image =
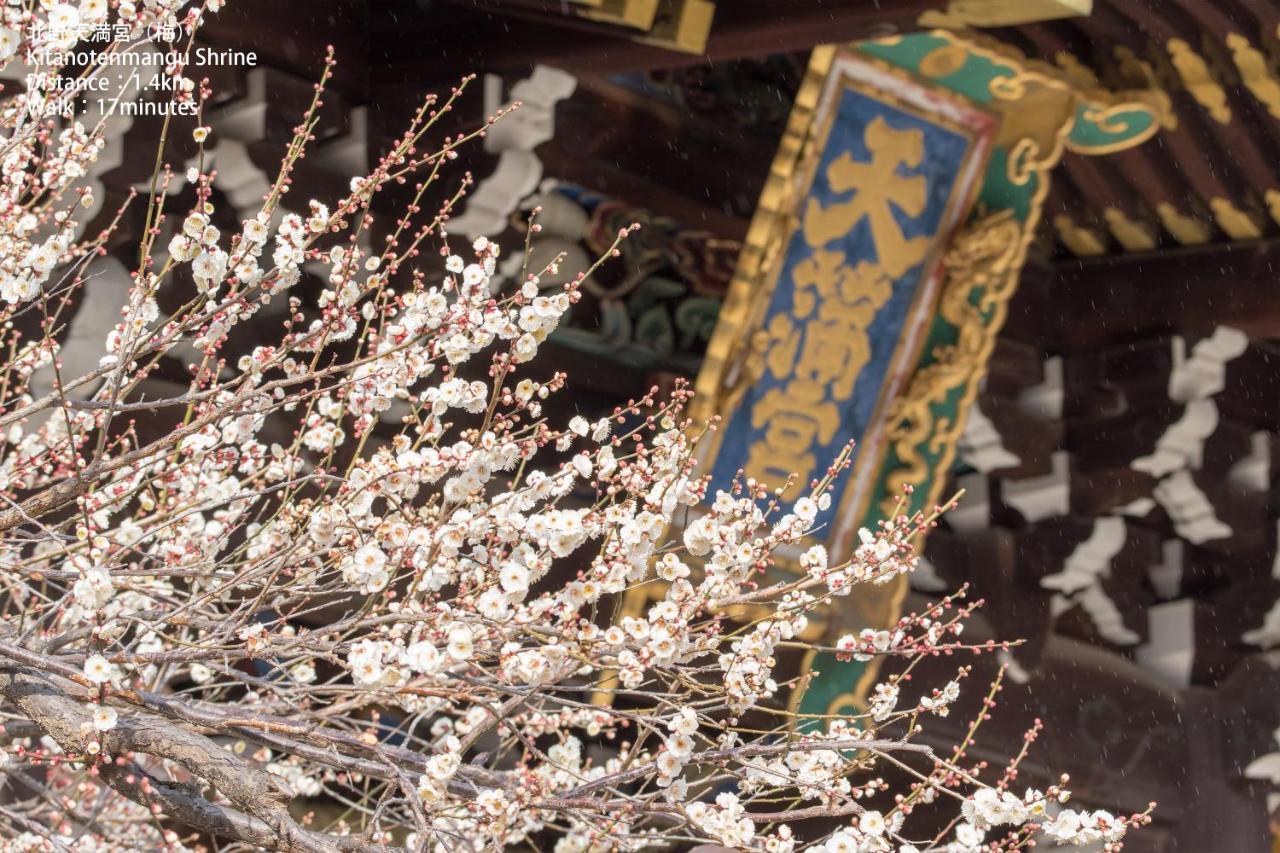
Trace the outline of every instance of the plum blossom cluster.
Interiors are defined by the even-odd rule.
[[[189,32],[198,25],[204,14],[221,8],[222,0],[82,0],[78,2],[5,3],[0,8],[0,64],[27,63],[26,84],[0,104],[0,120],[5,126],[6,141],[0,156],[0,304],[27,304],[58,283],[54,270],[63,278],[93,255],[82,246],[71,254],[71,245],[81,238],[88,216],[100,203],[88,181],[105,143],[103,118],[93,125],[71,118],[59,125],[41,120],[50,115],[68,116],[76,90],[61,84],[66,73],[84,83],[110,65],[110,55],[127,49],[130,43],[145,39],[149,27],[165,26]],[[103,47],[91,68],[71,70],[60,65],[65,49],[110,20],[128,35]],[[175,97],[190,100],[196,87],[177,67],[164,70],[175,79]]]
[[[242,849],[635,851],[710,841],[737,849],[846,851],[1019,849],[1041,836],[1065,843],[1116,843],[1148,817],[1065,810],[1061,785],[1016,796],[1005,779],[985,780],[957,750],[936,750],[917,736],[960,705],[965,668],[938,684],[920,685],[909,668],[928,655],[959,650],[964,608],[946,599],[883,630],[870,628],[825,643],[814,634],[835,602],[913,570],[915,544],[937,516],[903,509],[867,531],[848,555],[815,544],[831,515],[833,477],[774,491],[748,478],[712,492],[696,455],[709,426],[689,421],[687,384],[584,413],[569,400],[572,376],[539,368],[538,352],[577,302],[590,268],[564,286],[529,264],[515,281],[498,281],[502,245],[448,234],[450,215],[470,180],[432,206],[449,161],[489,125],[440,139],[439,120],[462,103],[468,78],[444,98],[427,98],[391,149],[341,197],[295,205],[289,192],[318,122],[333,58],[260,206],[247,213],[220,207],[212,173],[193,165],[184,177],[196,200],[176,204],[175,171],[161,162],[152,196],[131,198],[147,228],[126,254],[132,289],[95,367],[76,377],[58,369],[60,322],[88,281],[86,265],[123,239],[123,208],[99,237],[85,239],[71,212],[91,197],[85,179],[104,146],[100,128],[28,120],[20,94],[0,114],[12,136],[0,169],[0,277],[6,347],[0,385],[0,739],[6,771],[33,795],[0,808],[6,850],[196,849],[212,840]],[[35,21],[175,23],[191,32],[218,3],[88,1],[2,7],[11,57],[33,49]],[[820,647],[844,657],[904,664],[871,689],[865,711],[799,720],[788,703],[808,683],[793,658]],[[202,153],[210,131],[200,120],[186,130]],[[174,89],[206,103],[203,83]],[[991,710],[990,696],[974,713],[974,730]],[[595,266],[610,262],[629,228]]]

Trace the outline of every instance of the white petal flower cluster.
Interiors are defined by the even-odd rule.
[[[831,544],[832,484],[795,496],[743,477],[710,494],[685,382],[600,411],[564,394],[573,378],[537,366],[538,351],[589,287],[597,265],[564,285],[548,286],[556,260],[511,282],[497,242],[481,237],[462,248],[448,231],[453,201],[424,210],[437,170],[484,130],[437,140],[432,130],[466,85],[422,106],[403,135],[344,198],[300,203],[295,171],[319,118],[312,105],[259,208],[218,210],[214,174],[191,164],[183,195],[157,193],[121,312],[95,368],[79,377],[59,375],[56,394],[34,390],[63,354],[54,331],[32,340],[19,321],[40,295],[77,293],[98,247],[73,218],[103,145],[98,132],[70,122],[28,132],[17,126],[24,108],[50,92],[28,91],[0,110],[7,141],[0,165],[0,303],[10,356],[0,382],[0,599],[6,609],[0,713],[38,732],[6,740],[1,758],[46,789],[0,814],[0,838],[50,826],[41,847],[185,850],[174,826],[223,847],[302,849],[368,849],[634,851],[685,846],[694,838],[751,851],[973,849],[1004,828],[1037,826],[1061,843],[1114,843],[1146,817],[1056,810],[1061,788],[1018,796],[976,777],[967,756],[918,743],[922,715],[971,714],[959,697],[966,666],[931,683],[901,668],[961,647],[959,593],[888,625],[825,640],[831,609],[912,569],[914,544],[933,519],[910,512],[860,530],[852,550]],[[93,24],[194,29],[220,2],[0,3],[0,62],[33,45],[32,17],[79,32]],[[802,661],[814,651],[887,665],[864,710],[803,719],[787,702],[809,685]],[[942,812],[948,836],[912,843],[915,812]],[[341,819],[300,819],[299,797],[344,804]],[[910,769],[915,784],[893,791],[880,771],[886,761]],[[207,95],[172,67],[177,93]],[[409,191],[422,193],[389,217],[383,209]],[[623,228],[599,263],[622,251]]]
[[[691,821],[706,834],[724,844],[742,849],[751,843],[755,835],[755,826],[749,817],[745,816],[745,810],[738,797],[731,793],[726,792],[718,795],[713,803],[697,802],[690,804],[686,811]]]
[[[0,300],[9,304],[21,304],[35,299],[50,280],[56,269],[66,263],[78,224],[72,213],[65,208],[54,214],[29,210],[29,199],[43,196],[54,199],[77,192],[78,183],[97,162],[104,140],[77,121],[55,133],[51,143],[55,154],[42,161],[43,145],[33,137],[28,144],[6,143],[4,157],[0,161]],[[25,97],[42,100],[46,94],[32,89]],[[92,197],[81,190],[80,202],[92,201]]]
[[[1044,834],[1058,844],[1083,846],[1101,843],[1114,843],[1120,841],[1126,833],[1127,827],[1125,823],[1106,810],[1084,811],[1075,811],[1065,808],[1042,826]]]

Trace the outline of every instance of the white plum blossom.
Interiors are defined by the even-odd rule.
[[[103,684],[110,680],[112,668],[106,658],[99,654],[89,655],[83,666],[84,677],[94,684]]]
[[[715,799],[714,804],[695,802],[686,807],[685,811],[691,821],[700,829],[719,842],[733,847],[745,847],[754,839],[755,827],[751,819],[745,816],[745,810],[738,798],[733,793],[721,793]]]
[[[17,849],[186,850],[189,843],[241,849],[553,849],[560,853],[682,848],[703,842],[755,852],[971,849],[1014,827],[1066,844],[1114,844],[1149,817],[1059,809],[1068,794],[1061,784],[1018,796],[965,753],[921,742],[930,715],[975,713],[960,700],[966,665],[931,681],[905,668],[956,650],[987,651],[958,639],[969,609],[957,592],[887,624],[860,625],[837,637],[829,614],[914,569],[916,547],[934,519],[905,499],[895,516],[866,522],[850,548],[831,535],[833,483],[777,489],[743,475],[712,488],[686,380],[610,407],[565,394],[574,378],[540,366],[539,353],[638,226],[606,234],[598,263],[567,276],[487,237],[449,233],[459,195],[441,192],[440,173],[491,125],[464,128],[466,79],[443,97],[428,97],[366,174],[317,184],[299,165],[317,137],[332,58],[267,187],[232,194],[205,156],[229,127],[224,101],[181,61],[157,70],[176,104],[210,109],[181,127],[201,156],[158,167],[129,216],[100,215],[95,176],[106,162],[152,162],[156,144],[102,158],[109,124],[20,118],[59,105],[63,95],[36,81],[5,93],[0,164],[0,307],[7,364],[0,379],[0,595],[6,608],[0,712],[20,724],[3,748],[20,784],[0,815],[0,837],[23,839]],[[0,64],[94,33],[93,50],[122,50],[167,29],[186,44],[221,0],[0,3]],[[64,308],[83,302],[105,253],[129,258],[126,292],[89,369],[70,375]],[[792,705],[809,683],[802,662],[819,653],[885,667],[853,707],[814,717]],[[907,767],[915,786],[894,791],[881,767]],[[916,829],[937,825],[947,834],[923,842]],[[523,226],[535,244],[540,210]],[[126,252],[134,218],[147,224]]]
[[[109,731],[115,727],[118,721],[118,712],[113,708],[105,706],[99,706],[94,710],[93,721],[93,726],[96,731],[102,732]]]

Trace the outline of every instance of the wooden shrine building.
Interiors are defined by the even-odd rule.
[[[986,602],[979,629],[994,640],[1026,640],[1005,657],[984,656],[977,668],[1009,667],[999,715],[976,753],[994,761],[1036,716],[1049,727],[1029,768],[1068,771],[1081,799],[1124,812],[1158,800],[1155,824],[1127,844],[1136,851],[1270,850],[1280,793],[1280,0],[260,0],[229,5],[202,34],[211,45],[257,52],[256,68],[222,70],[213,124],[222,203],[254,202],[309,95],[328,42],[340,59],[322,141],[295,176],[301,197],[332,195],[390,145],[421,95],[476,72],[474,89],[451,120],[463,128],[514,99],[523,105],[459,162],[478,180],[450,231],[516,241],[524,210],[544,206],[539,256],[567,253],[566,276],[587,264],[623,223],[644,223],[617,264],[589,280],[569,324],[553,333],[544,367],[570,371],[571,406],[597,412],[679,376],[698,381],[708,413],[744,413],[740,449],[730,425],[721,454],[781,446],[764,419],[788,416],[779,400],[809,392],[775,363],[811,307],[802,294],[847,295],[842,344],[873,368],[882,340],[917,341],[892,357],[868,399],[885,427],[850,426],[843,408],[813,428],[833,441],[847,433],[891,463],[850,487],[845,528],[877,514],[883,484],[916,465],[920,495],[966,494],[926,542],[924,564],[897,599],[871,602],[859,625],[966,584]],[[97,342],[119,296],[104,284],[69,332]],[[149,161],[105,166],[106,209],[151,170]],[[878,327],[877,313],[915,269],[923,270],[898,326]],[[819,157],[846,121],[862,121],[839,169]],[[831,247],[866,220],[874,246],[848,245],[838,266]],[[832,697],[857,704],[855,678],[831,669]],[[852,211],[842,191],[864,192],[872,181],[884,200]],[[865,372],[826,376],[856,402]],[[893,127],[892,110],[923,116],[919,135]],[[916,184],[913,169],[941,150],[937,175]],[[138,118],[118,133],[148,135],[158,119]],[[914,461],[913,429],[938,451]],[[840,101],[839,77],[863,100]]]

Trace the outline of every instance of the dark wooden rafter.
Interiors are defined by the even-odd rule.
[[[773,156],[774,139],[727,134],[706,119],[603,84],[584,81],[573,96],[557,108],[557,136],[539,148],[539,155],[548,173],[562,180],[579,183],[601,193],[653,209],[693,227],[705,228],[724,238],[742,239]],[[701,164],[695,171],[689,168],[690,162]]]
[[[1273,38],[1277,35],[1277,27],[1280,27],[1280,5],[1273,0],[1228,0],[1230,7],[1234,12],[1233,19],[1237,21],[1252,19],[1258,32]]]
[[[1115,162],[1102,158],[1083,156],[1069,151],[1065,153],[1052,180],[1069,180],[1095,208],[1097,221],[1103,223],[1107,221],[1107,210],[1119,211],[1125,218],[1136,223],[1149,224],[1154,222],[1154,213],[1147,209],[1142,195],[1125,178]]]
[[[1280,122],[1244,85],[1233,60],[1227,54],[1226,38],[1233,33],[1245,36],[1253,45],[1262,47],[1258,35],[1247,29],[1247,20],[1234,19],[1218,6],[1198,0],[1173,0],[1170,17],[1176,17],[1179,11],[1185,16],[1184,33],[1200,32],[1208,34],[1207,42],[1213,49],[1209,61],[1224,72],[1223,88],[1232,104],[1233,115],[1237,115],[1240,124],[1233,135],[1233,141],[1244,136],[1250,143],[1238,151],[1233,147],[1231,152],[1244,158],[1246,167],[1256,174],[1270,174],[1275,182],[1268,188],[1280,188],[1280,141],[1276,138],[1280,131]]]
[[[1257,128],[1252,128],[1255,104],[1250,93],[1242,87],[1224,85],[1223,89],[1233,119],[1223,123],[1208,117],[1198,105],[1186,104],[1187,97],[1179,98],[1178,113],[1180,122],[1197,122],[1208,135],[1214,148],[1231,156],[1223,158],[1229,167],[1234,166],[1240,173],[1239,192],[1256,200],[1258,209],[1265,209],[1256,195],[1260,183],[1265,188],[1280,187],[1280,167],[1259,144]],[[1185,40],[1213,69],[1213,57],[1203,57],[1203,43],[1206,32],[1216,38],[1225,37],[1225,33],[1208,31],[1194,20],[1178,20],[1177,9],[1171,4],[1163,5],[1157,10],[1135,3],[1118,3],[1114,1],[1096,10],[1097,15],[1116,14],[1129,19],[1141,32],[1154,40],[1162,62],[1167,62],[1166,45],[1174,38]],[[1088,19],[1082,19],[1082,25],[1087,26]]]
[[[1207,210],[1199,201],[1183,170],[1175,167],[1166,149],[1164,131],[1140,147],[1116,152],[1102,158],[1090,158],[1085,166],[1091,170],[1080,187],[1091,203],[1077,208],[1093,210],[1111,194],[1108,188],[1120,183],[1133,189],[1122,202],[1130,207],[1120,207],[1115,199],[1112,203],[1131,220],[1149,226],[1156,226],[1155,208],[1162,203],[1185,215],[1189,211]],[[1114,66],[1114,57],[1104,55],[1105,47],[1085,40],[1080,30],[1068,20],[1029,25],[1006,32],[1023,36],[1030,45],[1031,53],[1056,62],[1065,55],[1073,58],[1090,70],[1094,69],[1100,85],[1116,90],[1148,87],[1151,81],[1124,78],[1120,75],[1105,73]],[[1078,180],[1076,163],[1083,159],[1070,154],[1065,160],[1063,170],[1054,176],[1055,185]],[[1094,188],[1100,182],[1103,186],[1103,195],[1095,195]],[[1094,219],[1104,218],[1095,212]]]
[[[691,55],[632,40],[626,29],[588,23],[563,9],[558,0],[534,0],[513,7],[502,0],[447,0],[455,25],[446,32],[423,32],[421,41],[390,48],[396,56],[423,69],[428,76],[442,76],[470,60],[484,57],[484,70],[520,72],[537,63],[551,64],[579,75],[605,75],[627,71],[682,67],[699,63],[808,50],[814,45],[914,31],[921,12],[945,7],[947,0],[896,0],[893,4],[866,0],[831,0],[823,3],[764,0],[734,0],[717,4],[715,19],[705,54]],[[408,2],[399,2],[408,11],[415,7]]]
[[[332,88],[349,95],[365,95],[365,71],[369,63],[370,46],[367,37],[367,18],[373,11],[361,3],[330,2],[303,4],[280,2],[233,3],[228,3],[217,15],[208,15],[200,31],[201,40],[219,48],[252,49],[258,54],[259,65],[294,74],[301,80],[317,81],[323,69],[327,46],[333,45],[338,62],[332,77]]]
[[[1044,213],[1045,224],[1050,226],[1057,215],[1063,214],[1067,215],[1080,225],[1099,225],[1102,217],[1076,183],[1061,175],[1054,174],[1051,179],[1045,202]]]
[[[1191,247],[1102,258],[1065,259],[1054,264],[1051,278],[1025,277],[1011,307],[1011,318],[1024,317],[1018,336],[1031,335],[1050,351],[1068,352],[1134,341],[1166,333],[1207,334],[1221,324],[1240,328],[1256,339],[1280,338],[1280,289],[1274,285],[1280,272],[1280,240],[1270,239],[1247,244]]]
[[[1248,177],[1230,164],[1207,158],[1206,151],[1215,150],[1211,133],[1205,125],[1213,120],[1205,117],[1197,101],[1179,86],[1165,88],[1178,122],[1175,127],[1162,129],[1160,137],[1176,167],[1202,199],[1205,207],[1215,196],[1236,199],[1249,187]],[[1114,51],[1117,46],[1127,47],[1140,59],[1152,61],[1153,69],[1168,68],[1165,54],[1152,55],[1147,39],[1132,21],[1113,12],[1109,6],[1100,6],[1087,18],[1074,18],[1063,24],[1075,28]],[[1105,35],[1118,31],[1125,32],[1125,38],[1113,40]],[[1109,59],[1115,69],[1116,57],[1113,52]]]
[[[1245,850],[1256,837],[1255,814],[1223,792],[1221,761],[1204,732],[1239,704],[1210,702],[1202,691],[1184,708],[1184,695],[1158,689],[1109,645],[1079,607],[1051,621],[1053,593],[1040,585],[1087,536],[1095,521],[1152,492],[1157,479],[1128,465],[1136,455],[1147,453],[1182,410],[1167,399],[1173,336],[1193,342],[1220,325],[1240,327],[1254,339],[1247,352],[1227,365],[1225,389],[1213,396],[1222,421],[1204,445],[1205,464],[1192,477],[1214,507],[1234,524],[1231,538],[1198,546],[1186,544],[1178,594],[1195,602],[1195,684],[1237,683],[1231,672],[1250,660],[1240,632],[1260,624],[1280,588],[1270,571],[1275,553],[1275,508],[1280,506],[1280,446],[1273,434],[1269,491],[1245,494],[1224,475],[1247,452],[1253,431],[1280,432],[1280,348],[1267,340],[1280,338],[1280,237],[1269,240],[1049,263],[1033,257],[1022,278],[979,403],[1020,463],[981,475],[989,489],[986,529],[962,534],[942,527],[928,539],[929,556],[946,582],[973,582],[997,639],[1030,638],[1015,657],[1037,674],[1029,686],[1007,681],[1003,696],[1017,726],[1042,716],[1069,734],[1055,742],[1047,735],[1035,760],[1071,771],[1085,798],[1120,793],[1123,807],[1142,809],[1151,797],[1171,805],[1213,787],[1211,815],[1201,802],[1187,831],[1168,831],[1183,811],[1164,809],[1166,850],[1207,850],[1209,841]],[[293,70],[294,79],[273,76],[273,111],[253,153],[265,168],[304,108],[327,38],[339,38],[339,73],[325,125],[340,123],[349,105],[370,104],[368,155],[374,159],[399,132],[422,92],[453,81],[464,71],[498,70],[510,84],[538,60],[561,65],[580,75],[582,100],[557,111],[560,138],[538,150],[547,173],[730,237],[741,236],[747,219],[725,199],[735,188],[754,197],[767,160],[743,147],[716,160],[712,146],[681,162],[670,153],[691,150],[684,135],[698,117],[680,116],[685,126],[652,127],[642,111],[622,121],[600,79],[606,74],[805,49],[816,43],[910,30],[921,9],[943,6],[942,0],[875,4],[868,0],[721,0],[708,57],[690,57],[596,30],[497,14],[494,0],[436,2],[434,18],[415,2],[317,4],[299,15],[298,5],[263,1],[253,28],[223,13],[210,41],[220,46],[261,49],[265,65]],[[1180,125],[1132,152],[1091,160],[1070,156],[1054,179],[1046,219],[1061,211],[1102,231],[1108,205],[1145,222],[1160,201],[1191,215],[1215,196],[1239,201],[1277,168],[1270,141],[1257,142],[1254,160],[1232,162],[1231,138],[1214,129],[1189,94],[1172,88]],[[1096,0],[1096,17],[1017,28],[1019,46],[1044,60],[1067,48],[1106,77],[1115,43],[1143,53],[1149,37],[1140,22],[1111,8],[1153,0]],[[1126,543],[1099,584],[1122,613],[1124,625],[1147,640],[1149,614],[1161,603],[1148,578],[1165,542],[1176,538],[1165,510],[1157,506],[1140,518],[1126,518]],[[640,370],[587,357],[552,341],[537,369],[569,371],[572,390],[548,405],[554,419],[645,391],[655,379]],[[1060,515],[1030,521],[1006,501],[1006,483],[1047,476],[1062,453],[1069,454],[1069,500]],[[1020,396],[1045,380],[1044,359],[1050,352],[1063,357],[1065,405],[1061,418],[1029,413]],[[1280,0],[1211,0],[1267,34],[1280,24]],[[309,156],[297,170],[297,201],[330,196],[339,176]],[[1271,745],[1273,703],[1250,708],[1257,738],[1231,754],[1234,783],[1240,766]],[[442,134],[469,125],[479,117],[479,85],[464,106],[440,125]],[[127,162],[104,178],[114,198],[137,179],[139,164]],[[492,159],[477,143],[456,166],[484,175]],[[736,168],[738,159],[749,165],[737,175],[680,181],[681,171]],[[242,79],[222,80],[228,106],[247,93]],[[176,134],[170,159],[179,163],[190,150],[190,134]],[[360,9],[363,16],[330,23],[328,6]],[[1195,740],[1197,776],[1185,776],[1185,750]],[[929,737],[966,718],[959,713],[929,726]],[[1252,137],[1270,125],[1263,117],[1239,127]],[[993,761],[1003,758],[988,733],[981,747]],[[394,211],[404,194],[391,187],[386,208]],[[979,657],[978,683],[997,662]],[[241,327],[246,346],[255,332],[256,320]],[[1244,724],[1221,727],[1231,738]],[[1064,638],[1086,638],[1103,650]]]
[[[539,151],[544,167],[560,180],[582,185],[614,198],[636,204],[644,204],[655,211],[697,228],[704,228],[723,238],[741,240],[746,234],[748,221],[698,201],[679,191],[652,182],[618,166],[584,158],[562,145],[549,144]]]
[[[463,72],[496,72],[513,81],[539,62],[563,67],[587,83],[618,72],[680,67],[807,49],[816,44],[916,30],[921,12],[946,7],[946,0],[907,0],[891,4],[860,0],[795,0],[781,5],[771,0],[741,0],[719,3],[706,53],[697,57],[634,41],[626,28],[582,19],[555,0],[385,0],[376,4],[321,3],[303,13],[275,2],[251,13],[268,17],[264,26],[229,7],[209,27],[211,43],[243,46],[247,39],[266,61],[308,77],[318,72],[325,39],[338,38],[339,66],[335,86],[360,103],[378,92],[378,107],[401,100],[399,93],[447,86]],[[1149,81],[1119,78],[1114,48],[1124,47],[1156,67],[1172,101],[1178,122],[1140,149],[1088,160],[1068,155],[1055,181],[1074,185],[1085,202],[1069,214],[1074,222],[1107,239],[1106,251],[1143,249],[1146,239],[1117,241],[1107,216],[1120,217],[1167,244],[1250,237],[1250,226],[1222,231],[1210,213],[1212,200],[1224,199],[1246,212],[1263,235],[1276,231],[1264,192],[1280,186],[1280,125],[1243,85],[1225,85],[1234,119],[1224,126],[1209,118],[1176,77],[1164,46],[1171,37],[1183,38],[1203,55],[1202,34],[1216,42],[1238,29],[1258,47],[1280,52],[1274,25],[1280,22],[1276,0],[1180,0],[1158,5],[1128,0],[1098,0],[1092,15],[993,30],[991,34],[1038,58],[1052,62],[1060,51],[1073,54],[1110,88],[1147,85]],[[1200,226],[1172,232],[1158,214],[1169,211]],[[1231,74],[1235,65],[1220,52],[1215,65]],[[691,202],[713,209],[717,203],[691,197]],[[256,39],[254,32],[274,32],[272,39]]]
[[[1064,357],[1064,418],[1075,419],[1097,415],[1114,416],[1136,411],[1167,407],[1170,403],[1167,386],[1173,367],[1173,335],[1157,335],[1135,341],[1083,350]]]
[[[1160,78],[1155,82],[1164,85],[1177,123],[1161,130],[1157,137],[1134,151],[1111,156],[1137,187],[1152,208],[1167,202],[1177,215],[1199,220],[1202,227],[1212,234],[1217,225],[1208,214],[1211,200],[1221,198],[1236,202],[1247,195],[1255,183],[1228,158],[1206,156],[1207,152],[1221,150],[1207,125],[1211,122],[1191,95],[1182,89],[1162,49],[1156,54],[1146,33],[1133,20],[1099,4],[1092,16],[1051,22],[1042,26],[1055,32],[1065,44],[1096,44],[1093,61],[1103,81],[1114,89],[1147,87],[1154,81],[1132,77],[1119,63],[1116,49],[1130,50],[1139,61],[1148,62]],[[1137,160],[1147,161],[1147,165],[1129,169]],[[1184,187],[1189,188],[1193,196],[1189,198]]]

